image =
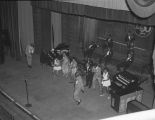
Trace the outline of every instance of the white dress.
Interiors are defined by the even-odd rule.
[[[108,73],[103,73],[102,84],[103,86],[108,87],[111,85],[111,82],[109,78],[109,73],[107,72]]]

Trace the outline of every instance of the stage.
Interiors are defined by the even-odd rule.
[[[5,64],[1,65],[0,68],[0,77],[1,75],[0,84],[0,88],[23,107],[25,108],[33,114],[37,116],[40,120],[96,120],[105,118],[120,115],[116,111],[111,108],[111,105],[110,100],[108,100],[106,96],[102,97],[99,96],[99,90],[98,88],[94,89],[90,88],[92,89],[85,88],[85,93],[81,93],[81,96],[82,102],[80,105],[76,105],[73,99],[73,84],[69,83],[69,79],[65,78],[61,73],[58,75],[52,73],[52,68],[48,66],[41,66],[39,60],[39,56],[34,54],[33,65],[32,69],[29,69],[26,64],[26,60],[24,58],[20,61],[16,61],[15,59],[8,57],[6,59]],[[26,80],[28,84],[29,98],[29,102],[33,106],[29,108],[24,107],[27,102],[26,89],[25,84],[25,80]]]

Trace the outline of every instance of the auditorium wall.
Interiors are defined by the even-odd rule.
[[[59,7],[61,7],[65,8],[65,6],[60,6],[57,8],[56,6],[47,6],[50,4],[33,3],[34,8],[39,10],[37,11],[47,11],[43,13],[46,14],[50,11],[53,11],[61,15],[61,37],[59,37],[60,41],[68,43],[70,45],[72,54],[79,54],[80,58],[82,58],[84,49],[88,46],[89,42],[93,41],[97,41],[104,40],[101,38],[103,38],[106,32],[110,32],[114,41],[114,58],[120,60],[126,57],[126,51],[125,36],[129,30],[135,32],[136,32],[135,40],[135,61],[136,65],[137,63],[141,65],[148,64],[150,61],[153,45],[154,34],[153,36],[154,31],[155,30],[151,29],[155,27],[145,26],[146,25],[150,23],[141,21],[143,24],[143,26],[139,25],[137,19],[131,19],[133,20],[131,23],[130,17],[126,17],[130,20],[122,21],[126,18],[122,19],[120,23],[118,19],[116,19],[117,21],[114,20],[115,14],[110,14],[111,16],[114,15],[111,19],[99,19],[99,17],[93,18],[95,17],[88,17],[88,13],[85,17],[81,12],[76,9],[72,14],[69,8],[69,12],[71,13],[67,13],[67,11],[59,11],[61,10]],[[50,18],[43,20],[43,18],[40,18],[41,16],[37,19],[33,21],[39,21],[39,19],[42,19],[42,21],[47,22]],[[49,32],[50,30],[51,35],[49,39],[52,41],[52,33],[51,28],[48,28]],[[120,15],[125,13],[122,11],[115,11]],[[101,50],[96,50],[97,54],[102,54]],[[42,22],[41,21],[36,25],[41,26]],[[42,26],[35,31],[34,32],[41,30]],[[47,34],[48,33],[44,32],[40,34]],[[60,30],[60,24],[59,26],[59,32]],[[74,12],[78,12],[76,13],[74,15]],[[39,32],[37,33],[39,37]],[[143,37],[143,34],[147,34],[145,35]],[[51,23],[48,24],[51,26]],[[137,29],[138,27],[138,31],[137,33]],[[47,29],[43,30],[46,31]],[[114,11],[111,12],[114,13]],[[86,8],[88,7],[87,5]],[[34,15],[35,17],[35,12]]]
[[[115,53],[119,53],[117,55],[122,58],[122,57],[126,57],[126,51],[125,36],[127,35],[128,31],[132,31],[135,35],[135,49],[134,47],[135,53],[135,62],[138,63],[146,64],[150,62],[150,58],[152,53],[153,46],[154,34],[154,27],[142,26],[137,24],[123,23],[124,22],[109,21],[99,20],[98,23],[98,30],[97,35],[99,39],[103,38],[106,32],[108,32],[112,34],[112,37],[114,41],[114,49]],[[113,55],[116,57],[118,56]],[[136,28],[140,27],[139,28],[139,29]],[[144,30],[147,29],[146,31]],[[147,31],[148,33],[145,32]],[[119,59],[121,58],[116,58]]]
[[[126,57],[127,50],[126,47],[125,41],[125,37],[129,30],[135,33],[135,63],[141,65],[149,64],[152,52],[154,35],[154,31],[153,27],[149,28],[147,28],[148,30],[151,29],[149,34],[148,32],[148,34],[144,36],[143,34],[145,34],[144,28],[143,32],[141,29],[142,35],[139,34],[136,29],[139,25],[135,24],[126,23],[115,21],[102,20],[90,18],[64,14],[62,18],[62,40],[74,46],[74,47],[76,51],[78,47],[78,53],[82,54],[84,53],[79,53],[85,48],[86,48],[91,41],[96,41],[96,42],[100,41],[104,41],[103,39],[105,36],[106,32],[112,33],[112,37],[114,41],[114,58],[118,60],[121,60]],[[96,52],[101,55],[103,54],[101,50],[97,50]],[[78,45],[76,41],[80,41]],[[81,21],[81,25],[79,24]],[[142,26],[140,27],[144,27],[146,26]],[[82,33],[80,32],[83,31]],[[84,47],[83,49],[81,48]]]

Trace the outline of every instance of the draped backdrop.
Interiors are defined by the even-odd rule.
[[[51,45],[52,47],[56,47],[58,44],[62,42],[62,37],[61,22],[61,14],[59,13],[53,12],[52,10],[51,15],[51,35],[53,35],[51,38]]]
[[[96,41],[96,35],[97,21],[96,19],[86,18],[84,18],[84,27],[83,25],[84,29],[84,47],[88,47],[88,44],[92,41]]]
[[[12,57],[14,57],[18,60],[20,59],[21,53],[20,47],[19,36],[18,21],[18,5],[17,1],[0,1],[0,10],[1,16],[2,28],[0,29],[4,29],[8,31],[10,40],[11,42],[11,49],[10,53]]]
[[[22,51],[25,50],[26,45],[32,43],[34,43],[34,34],[33,29],[34,31],[33,26],[33,22],[32,7],[30,1],[18,1],[18,20],[19,36],[19,41],[21,44],[21,49]]]

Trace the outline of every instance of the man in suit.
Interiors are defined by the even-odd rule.
[[[127,57],[127,58],[121,62],[121,63],[117,65],[117,70],[119,71],[123,70],[124,71],[125,70],[133,63],[134,59],[134,51],[130,50],[129,52],[128,50]]]
[[[125,39],[125,40],[127,47],[128,52],[129,51],[134,49],[134,45],[135,37],[133,33],[130,32],[132,31],[129,31]]]
[[[92,85],[93,73],[92,71],[93,63],[89,58],[86,64],[86,85],[84,86],[88,86],[90,89]]]

